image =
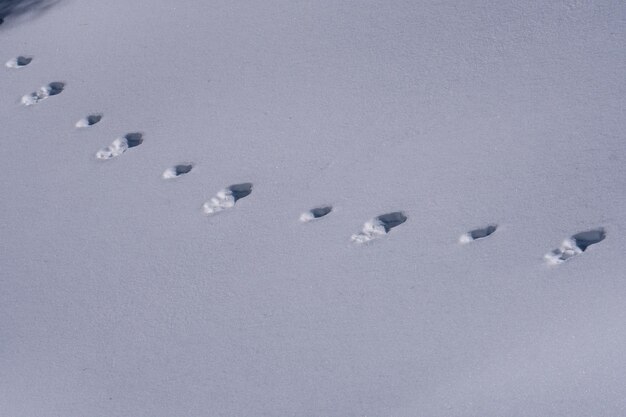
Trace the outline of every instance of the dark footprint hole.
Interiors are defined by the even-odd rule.
[[[408,217],[401,212],[394,212],[378,216],[377,218],[382,224],[385,229],[385,232],[388,233],[391,229],[396,227],[400,225],[406,221]]]
[[[54,96],[59,94],[64,90],[65,84],[62,82],[53,82],[48,85],[48,92],[49,96]]]
[[[141,145],[143,142],[143,134],[138,132],[134,132],[136,133],[129,133],[125,135],[125,138],[127,142],[129,148],[135,147]]]
[[[250,183],[243,183],[241,184],[237,184],[229,186],[228,189],[231,193],[236,203],[238,200],[247,196],[252,193],[252,184]]]
[[[86,119],[89,126],[95,125],[97,123],[101,121],[102,117],[102,115],[100,114],[96,114],[92,115],[88,115]]]
[[[320,207],[312,209],[310,211],[313,216],[313,218],[320,218],[325,216],[331,212],[333,207],[329,206],[323,206],[325,207]]]
[[[188,173],[192,170],[193,166],[192,164],[184,165],[186,164],[183,164],[175,166],[174,171],[175,169],[175,175],[178,176],[183,175]]]
[[[31,57],[20,56],[16,58],[16,62],[17,66],[22,67],[27,65],[30,64],[33,58]]]
[[[576,234],[572,237],[578,247],[584,252],[588,247],[592,245],[600,242],[605,239],[606,235],[605,229],[601,228]]]
[[[489,236],[495,232],[498,226],[494,225],[489,225],[489,226],[482,228],[476,229],[469,232],[470,235],[473,240],[484,238]]]

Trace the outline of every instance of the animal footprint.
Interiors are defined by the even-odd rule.
[[[304,213],[300,217],[300,222],[309,222],[313,220],[318,219],[327,215],[332,211],[332,206],[324,206],[320,207],[314,208]]]
[[[53,82],[41,88],[37,91],[26,95],[22,97],[21,101],[23,105],[28,106],[33,105],[52,96],[59,95],[64,89],[66,85],[62,82]]]
[[[133,133],[127,133],[124,137],[115,139],[109,147],[99,150],[96,154],[96,158],[100,159],[105,160],[111,159],[120,155],[127,151],[129,149],[141,145],[143,142],[143,134],[138,132]]]
[[[20,68],[26,66],[31,63],[31,62],[33,58],[29,56],[19,56],[17,57],[12,59],[7,62],[6,62],[5,66],[9,68]]]
[[[91,126],[96,124],[101,121],[102,117],[103,117],[102,114],[92,114],[78,121],[75,125],[78,128],[83,128]]]
[[[471,243],[470,242],[488,237],[496,231],[498,225],[488,225],[487,227],[475,229],[464,234],[458,239],[461,244]]]
[[[218,192],[215,197],[213,197],[203,205],[203,212],[207,215],[213,215],[222,211],[233,207],[237,201],[251,194],[252,190],[252,183],[243,183],[232,185]]]
[[[592,245],[600,242],[606,238],[606,231],[602,228],[592,230],[579,233],[574,235],[568,239],[565,239],[561,245],[560,248],[556,249],[545,255],[546,261],[550,264],[559,264],[564,262],[571,258],[580,254],[587,250],[588,247]]]
[[[383,236],[387,234],[392,229],[402,224],[407,220],[407,216],[401,212],[393,212],[391,213],[383,214],[365,223],[361,233],[352,235],[351,240],[357,243],[365,243]]]
[[[166,169],[162,175],[162,179],[170,179],[175,178],[188,173],[192,170],[194,164],[180,164]]]

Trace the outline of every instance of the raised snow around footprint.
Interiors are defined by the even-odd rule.
[[[9,68],[21,68],[31,63],[33,58],[29,56],[19,56],[17,57],[12,59],[7,62],[6,62],[5,66]]]
[[[188,173],[192,170],[194,164],[181,164],[174,166],[167,169],[163,172],[162,177],[164,179],[172,179]]]
[[[208,201],[203,204],[203,212],[207,215],[213,215],[227,209],[234,207],[237,201],[251,194],[252,190],[252,183],[241,183],[232,185],[220,191]]]
[[[124,137],[115,139],[110,146],[107,147],[100,150],[96,153],[96,158],[103,160],[106,160],[114,158],[122,154],[131,148],[141,145],[143,142],[143,134],[136,132],[127,134]]]
[[[602,228],[596,229],[578,233],[567,239],[565,239],[559,248],[552,251],[545,255],[546,261],[550,264],[560,264],[586,251],[590,246],[600,242],[606,238],[606,231]]]
[[[37,91],[23,96],[21,100],[22,104],[26,106],[30,106],[38,103],[43,100],[47,99],[49,97],[57,95],[64,91],[65,85],[63,82],[53,82],[41,88]]]
[[[391,231],[390,230],[402,224],[407,220],[407,216],[401,212],[393,212],[391,213],[383,214],[365,223],[361,232],[357,234],[352,235],[351,240],[356,243],[366,243],[375,239],[382,237]]]
[[[485,238],[493,234],[497,229],[497,225],[489,225],[485,227],[472,230],[464,234],[459,238],[459,242],[463,244],[469,243],[473,241]]]
[[[300,219],[301,222],[309,222],[323,217],[329,214],[332,210],[332,206],[320,206],[322,207],[317,207],[310,210],[306,212],[301,214]]]
[[[101,121],[102,117],[103,117],[102,114],[92,114],[78,121],[75,126],[78,128],[84,128],[95,125],[96,124]]]

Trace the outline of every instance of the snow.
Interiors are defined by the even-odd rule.
[[[109,146],[102,149],[96,152],[96,159],[106,160],[114,158],[119,156],[126,152],[130,148],[141,145],[143,142],[143,133],[138,132],[127,134],[123,137],[115,139]]]
[[[169,168],[164,171],[162,175],[163,179],[172,179],[189,173],[193,169],[193,164],[188,164],[180,164]]]
[[[32,57],[18,56],[18,57],[10,59],[10,60],[6,62],[5,66],[8,68],[22,68],[28,65],[32,61]]]
[[[86,1],[32,2],[29,14],[14,0],[0,27],[0,49],[6,62],[21,56],[34,58],[22,68],[2,67],[0,82],[1,163],[0,280],[0,415],[25,416],[412,416],[595,416],[626,416],[626,308],[626,258],[625,31],[626,5],[616,1],[346,1]],[[543,257],[570,236],[604,229],[607,237],[589,246],[555,266]],[[350,241],[369,219],[400,212],[407,220],[362,245]],[[462,246],[459,235],[495,224],[496,232]],[[329,205],[333,212],[310,223],[298,221],[302,212]],[[165,181],[163,171],[193,160],[191,172]],[[76,128],[76,121],[97,113],[103,119],[87,128]],[[229,186],[250,183],[250,194],[238,199]],[[224,208],[218,215],[204,216],[203,203]]]
[[[64,83],[60,82],[54,82],[42,87],[38,90],[32,93],[23,96],[21,100],[22,104],[26,106],[34,105],[52,96],[58,95],[63,91],[64,87]]]
[[[203,204],[203,210],[206,215],[211,215],[216,214],[224,210],[229,209],[234,207],[237,200],[250,194],[252,190],[252,184],[248,183],[241,184],[235,184],[221,190],[213,197],[208,201]]]
[[[102,114],[93,114],[79,120],[75,125],[78,128],[84,128],[92,126],[100,122],[102,118]]]
[[[332,206],[321,206],[309,210],[305,212],[300,215],[300,221],[305,223],[317,220],[327,215],[332,212]]]

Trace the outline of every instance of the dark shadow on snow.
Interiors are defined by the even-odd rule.
[[[232,185],[227,188],[231,193],[236,203],[238,200],[247,196],[252,192],[252,183],[243,183],[239,184]]]
[[[494,225],[488,225],[488,226],[470,231],[469,234],[473,240],[481,239],[489,236],[495,232],[498,226]]]
[[[310,210],[311,214],[312,214],[313,218],[320,218],[325,216],[331,212],[333,207],[329,206],[324,206],[322,207],[314,208]]]
[[[87,115],[86,121],[87,119],[87,124],[90,126],[94,125],[101,121],[102,117],[102,115],[100,114],[93,114],[88,116]]]
[[[35,16],[42,14],[50,8],[62,0],[0,0],[0,25],[4,24],[28,14]]]
[[[129,133],[124,136],[127,142],[128,146],[128,148],[132,148],[141,145],[143,142],[143,134],[139,132],[135,132],[133,133]]]
[[[192,170],[193,166],[192,164],[182,164],[180,165],[176,165],[174,169],[176,177],[177,176],[183,175],[188,173]]]
[[[600,242],[606,238],[606,231],[602,228],[592,230],[575,234],[572,238],[575,242],[576,246],[584,252],[588,247],[592,245]]]
[[[387,233],[393,228],[398,226],[402,224],[407,220],[407,216],[401,212],[392,212],[394,213],[389,213],[378,216],[376,219],[381,222],[384,228],[386,233]]]
[[[65,87],[65,83],[61,82],[53,82],[47,85],[47,87],[49,96],[54,96],[59,94],[63,91]]]
[[[26,66],[31,63],[33,58],[32,57],[20,56],[16,58],[16,64],[19,68],[20,67]]]

